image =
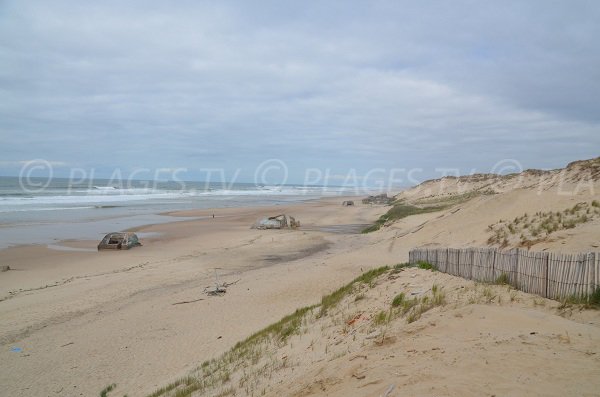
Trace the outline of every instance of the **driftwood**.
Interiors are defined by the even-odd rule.
[[[218,277],[215,270],[216,284],[213,286],[209,286],[205,287],[204,292],[205,293],[210,296],[218,296],[222,295],[226,293],[228,287],[235,284],[241,280],[239,279],[233,282],[226,282],[222,283],[222,284],[218,282]],[[174,303],[171,305],[177,305],[184,304],[193,303],[204,300],[204,298],[194,299],[195,300],[183,301]]]
[[[233,282],[229,282],[219,283],[217,277],[217,283],[213,286],[207,286],[204,290],[207,295],[212,296],[218,296],[222,295],[226,293],[228,287],[235,284],[241,280],[239,279]]]
[[[204,300],[204,298],[200,298],[198,299],[197,299],[189,301],[183,301],[174,303],[171,305],[178,305],[183,304],[192,303]]]

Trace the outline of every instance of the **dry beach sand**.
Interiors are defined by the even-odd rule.
[[[206,360],[216,359],[239,341],[297,309],[311,304],[373,267],[406,262],[410,248],[418,246],[488,246],[490,224],[541,211],[562,211],[584,201],[592,209],[585,221],[572,228],[557,230],[535,242],[531,249],[564,252],[597,251],[600,240],[600,219],[591,203],[599,198],[600,184],[594,171],[598,161],[568,167],[562,184],[551,174],[524,173],[519,179],[448,179],[428,182],[399,196],[412,203],[442,202],[448,205],[439,211],[406,217],[368,234],[349,233],[385,214],[389,207],[365,205],[341,207],[342,198],[326,199],[287,206],[209,210],[177,214],[204,218],[141,228],[145,232],[160,233],[143,241],[145,246],[122,252],[94,252],[96,241],[67,242],[63,244],[90,251],[57,251],[37,246],[12,248],[0,251],[0,262],[14,269],[0,274],[0,394],[8,396],[96,396],[107,384],[118,384],[112,395],[145,396],[194,370]],[[234,371],[223,385],[206,391],[206,395],[389,395],[600,395],[600,312],[565,306],[502,286],[485,286],[437,272],[412,268],[384,274],[345,299],[325,317],[310,313],[303,321],[302,332],[265,348],[271,364],[270,376],[260,376],[249,366],[247,375],[253,378],[242,383],[242,373]],[[432,308],[411,324],[401,317],[375,325],[378,314],[390,307],[391,299],[402,291],[406,296],[431,294],[433,284],[444,293],[446,303]],[[263,231],[248,228],[258,217],[289,212],[303,223],[299,230]],[[234,283],[223,297],[208,297],[203,290],[212,284],[215,267],[222,281]],[[519,243],[511,239],[508,248]]]

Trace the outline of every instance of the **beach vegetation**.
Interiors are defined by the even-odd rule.
[[[318,316],[320,317],[326,314],[328,309],[335,306],[347,296],[353,292],[356,285],[359,284],[363,284],[372,285],[375,279],[389,270],[389,266],[384,266],[367,271],[347,284],[329,294],[322,297],[321,302],[319,306],[320,310]]]
[[[396,274],[404,270],[404,269],[414,266],[409,263],[399,263],[395,265],[394,265],[392,269],[391,274]]]
[[[107,397],[110,392],[116,388],[116,384],[114,383],[107,386],[103,389],[102,389],[100,393],[100,397]]]
[[[380,325],[386,323],[386,321],[388,318],[388,314],[386,311],[382,310],[376,315],[373,321],[373,324],[376,325]]]
[[[436,266],[435,266],[428,262],[424,261],[418,261],[416,265],[419,269],[435,271],[437,270]]]
[[[508,285],[509,283],[509,279],[507,274],[506,273],[502,273],[496,278],[495,283],[495,284],[502,285]]]
[[[482,189],[472,190],[464,193],[441,196],[430,198],[423,198],[415,201],[415,205],[442,205],[446,207],[462,204],[469,201],[474,198],[484,195],[493,195],[497,193],[494,190],[489,188],[485,189],[480,188]]]
[[[396,295],[392,301],[392,307],[396,307],[401,306],[405,299],[405,294],[403,293],[399,293],[401,294]]]
[[[589,309],[595,309],[600,310],[600,287],[597,287],[591,294],[571,295],[564,298],[560,300],[561,303],[558,307],[559,310],[563,310],[570,307],[574,306],[578,306],[582,308]]]
[[[545,240],[549,236],[558,231],[572,229],[580,225],[591,221],[600,215],[600,209],[597,208],[598,202],[595,200],[590,203],[584,202],[577,203],[572,207],[567,208],[560,211],[539,211],[530,216],[526,213],[511,220],[499,220],[497,223],[489,225],[486,230],[489,235],[487,242],[490,245],[498,245],[501,249],[512,245],[529,248],[534,245]]]
[[[440,206],[435,206],[421,207],[400,203],[392,206],[392,208],[385,214],[376,220],[374,224],[364,229],[361,233],[369,233],[380,229],[383,225],[409,216],[440,211],[449,207],[444,205]]]
[[[222,387],[226,384],[233,382],[233,372],[250,364],[254,365],[265,360],[269,344],[282,345],[286,343],[291,336],[302,332],[303,324],[307,324],[307,320],[310,316],[314,319],[324,316],[327,312],[337,306],[345,298],[352,295],[362,285],[374,285],[378,278],[391,270],[390,266],[382,266],[363,273],[349,283],[322,297],[320,303],[298,309],[293,313],[268,326],[237,343],[228,351],[216,359],[203,361],[194,374],[180,379],[155,391],[148,397],[189,397],[194,393]],[[382,325],[392,320],[392,311],[387,312],[383,310],[376,314],[373,320],[374,325]],[[254,376],[259,376],[264,371],[272,371],[284,364],[273,361],[261,368]],[[240,387],[247,386],[250,381],[247,375],[240,378]],[[235,391],[231,385],[222,390],[223,395],[228,395]]]
[[[392,267],[384,266],[364,272],[349,283],[322,297],[319,303],[299,309],[237,343],[229,350],[216,359],[205,360],[191,374],[155,391],[148,397],[189,397],[198,393],[203,395],[209,392],[222,396],[235,394],[242,390],[249,395],[261,393],[256,379],[271,376],[272,372],[290,365],[283,359],[279,359],[273,356],[273,349],[291,343],[291,337],[305,332],[311,323],[326,315],[330,326],[340,326],[347,327],[347,323],[357,317],[356,313],[351,315],[339,308],[342,301],[346,298],[357,300],[364,299],[364,293],[359,292],[364,285],[375,285],[381,276],[392,273],[396,269],[405,269],[409,264],[400,264]],[[409,299],[401,292],[394,297],[390,306],[374,312],[370,325],[384,327],[380,343],[384,343],[386,330],[392,320],[398,316],[404,317],[407,323],[415,322],[426,312],[437,306],[446,305],[446,298],[441,286],[433,284],[429,293]],[[336,357],[341,357],[348,352],[330,351]],[[330,345],[326,343],[324,347],[327,354]],[[253,366],[253,370],[249,372],[247,366]],[[309,346],[315,346],[315,340]]]
[[[431,289],[432,293],[432,296],[426,295],[416,299],[416,297],[411,300],[405,300],[401,311],[402,315],[406,315],[406,320],[408,324],[419,320],[424,313],[436,307],[446,305],[446,298],[445,294],[440,287],[434,284]]]

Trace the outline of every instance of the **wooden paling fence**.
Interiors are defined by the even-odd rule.
[[[409,251],[409,263],[413,264],[423,261],[434,265],[439,271],[468,279],[484,282],[496,282],[500,277],[506,278],[507,282],[519,290],[552,299],[558,299],[570,297],[584,298],[590,296],[600,285],[600,253],[561,254],[548,252],[534,252],[521,249],[515,249],[504,251],[493,248],[466,248],[462,249],[444,248],[417,248]]]

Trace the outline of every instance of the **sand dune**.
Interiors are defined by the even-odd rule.
[[[0,251],[0,262],[9,264],[13,270],[0,274],[0,383],[6,396],[92,396],[111,383],[118,384],[113,395],[144,396],[193,371],[205,361],[219,357],[239,341],[301,307],[319,303],[321,296],[331,292],[370,268],[404,262],[411,247],[427,245],[458,247],[489,244],[489,225],[542,211],[562,211],[584,201],[590,205],[598,196],[597,161],[573,164],[566,171],[528,172],[521,176],[456,178],[427,182],[396,197],[407,205],[444,207],[438,211],[411,216],[387,223],[378,231],[367,234],[337,233],[336,229],[373,222],[390,207],[363,205],[341,207],[342,198],[328,199],[287,206],[199,211],[177,214],[207,218],[146,227],[139,231],[160,233],[144,240],[144,247],[126,252],[63,252],[40,247],[18,247]],[[393,385],[389,395],[593,395],[598,388],[599,320],[596,311],[558,311],[558,303],[497,287],[486,287],[438,273],[409,268],[390,281],[385,277],[364,291],[365,299],[341,302],[338,313],[302,325],[308,329],[269,350],[274,363],[286,362],[270,379],[257,377],[254,391],[271,395],[382,395]],[[376,338],[366,339],[372,332],[373,316],[390,308],[390,301],[396,294],[428,291],[435,282],[445,292],[447,304],[433,308],[410,325],[402,315],[389,322],[380,347]],[[530,248],[563,251],[595,251],[600,239],[600,218],[591,216],[589,220],[568,229],[553,231]],[[296,231],[257,231],[248,228],[258,217],[285,212],[294,215],[304,226]],[[214,267],[223,281],[236,282],[223,297],[208,297],[203,291],[213,284]],[[230,380],[209,393],[216,394],[227,391],[240,395],[250,394],[232,371]],[[80,248],[94,248],[97,242],[83,241],[65,243]],[[347,324],[358,312],[362,313],[354,335]],[[511,237],[509,247],[519,243]]]
[[[594,395],[598,391],[600,326],[600,316],[593,312],[593,319],[572,317],[568,319],[560,316],[557,303],[496,286],[477,286],[471,282],[423,270],[408,269],[392,280],[383,276],[374,287],[361,286],[324,319],[309,318],[307,327],[299,330],[299,334],[287,340],[285,347],[277,349],[273,357],[279,368],[267,390],[267,395],[327,395],[332,396],[365,395],[398,395]],[[417,320],[407,325],[405,317],[390,305],[395,295],[403,292],[408,298],[426,295],[433,285],[438,285],[445,297],[445,303],[426,312]],[[392,314],[392,319],[377,324],[378,313]],[[357,294],[365,295],[363,299],[355,301]]]

